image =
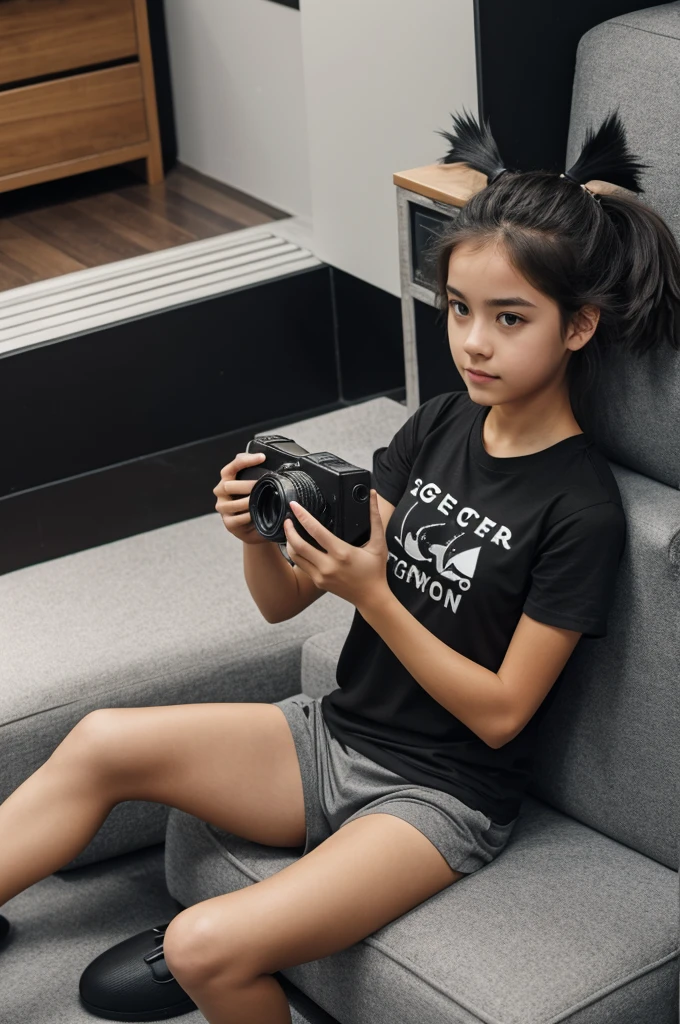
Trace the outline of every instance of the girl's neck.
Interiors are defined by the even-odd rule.
[[[566,438],[583,432],[574,415],[569,402],[567,408],[524,411],[515,415],[504,406],[492,406],[485,418],[482,436],[485,449],[492,457],[516,457],[535,453],[553,445]]]

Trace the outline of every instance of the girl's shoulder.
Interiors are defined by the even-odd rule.
[[[416,432],[421,439],[435,430],[443,426],[458,425],[464,422],[471,423],[480,410],[480,406],[471,400],[467,390],[445,392],[434,396],[420,405],[414,416]]]

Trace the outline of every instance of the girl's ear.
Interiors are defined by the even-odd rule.
[[[573,350],[577,350],[583,347],[591,338],[597,328],[600,317],[600,312],[599,308],[591,304],[586,304],[579,309],[573,318],[568,340],[570,342],[576,342],[576,344],[569,344],[569,348]]]

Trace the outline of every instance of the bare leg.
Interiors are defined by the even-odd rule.
[[[219,978],[189,994],[209,1024],[292,1024],[288,1000],[279,982],[270,975],[262,975],[247,983],[234,984],[227,977]]]
[[[33,884],[65,866],[90,843],[117,801],[96,774],[78,758],[63,756],[61,745],[50,758],[15,790],[0,806],[0,906]]]
[[[294,965],[321,959],[350,947],[465,875],[452,869],[437,848],[414,825],[390,813],[374,812],[348,822],[300,859],[256,884],[197,903],[175,916],[164,936],[165,961],[172,973],[211,1024],[291,1024],[282,986],[273,975]]]
[[[205,704],[99,709],[82,718],[54,751],[52,755],[0,805],[0,905],[67,864],[90,843],[115,805],[124,800],[143,800],[175,807],[252,841],[277,846],[300,846],[305,840],[305,821],[302,782],[293,738],[282,710],[265,703],[213,703]],[[233,787],[224,784],[224,779],[234,779]]]

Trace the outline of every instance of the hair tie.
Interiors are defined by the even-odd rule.
[[[489,185],[495,182],[498,177],[509,170],[509,168],[502,167],[495,172],[492,176],[487,178],[487,184]]]
[[[581,186],[595,201],[600,202],[600,196],[591,190],[583,183],[579,182],[567,172],[565,172],[560,174],[560,177],[565,178]]]

